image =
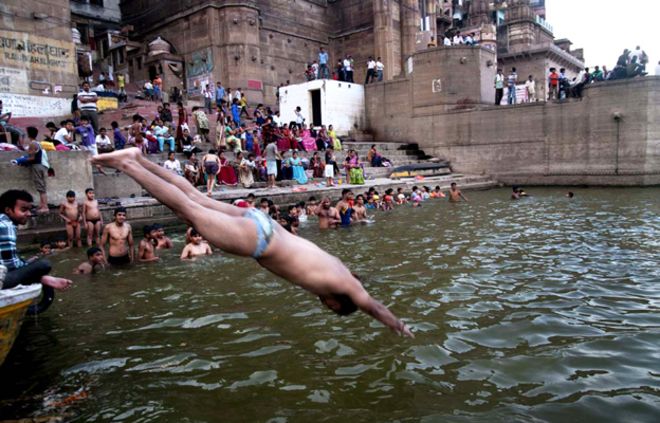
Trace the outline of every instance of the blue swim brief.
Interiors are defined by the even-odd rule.
[[[266,250],[271,240],[274,233],[274,229],[272,220],[270,217],[259,210],[254,208],[250,208],[245,212],[244,217],[251,219],[257,225],[257,234],[258,238],[257,245],[252,257],[256,259],[260,258]]]

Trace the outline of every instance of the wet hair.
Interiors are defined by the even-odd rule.
[[[346,188],[342,190],[342,197],[348,193],[352,192],[350,191],[352,190]]]
[[[568,192],[568,197],[571,198],[575,197],[574,196],[574,193],[571,191]]]
[[[310,196],[308,200],[308,202],[316,202],[317,200],[315,196]]]
[[[26,131],[29,138],[34,139],[38,136],[38,129],[35,127],[31,126],[26,128]]]
[[[452,185],[452,187],[457,185],[456,182],[452,182],[450,185],[451,187]]]
[[[412,191],[417,191],[418,187],[417,186],[413,186],[412,189]]]
[[[102,251],[100,248],[96,247],[92,247],[88,249],[87,250],[87,257],[90,258],[94,255]]]
[[[156,223],[152,225],[153,230],[157,230],[164,229],[164,226],[162,224]]]
[[[90,192],[94,192],[94,188],[90,188],[92,187],[88,188],[85,190],[85,194],[89,193]]]
[[[330,294],[326,296],[331,298],[338,302],[340,306],[339,310],[332,310],[336,313],[341,316],[346,316],[351,314],[358,310],[357,305],[352,301],[351,297],[345,294]],[[321,297],[322,303],[324,299]]]
[[[255,197],[256,196],[252,193],[249,193],[246,198],[250,199],[254,199]]]
[[[115,216],[119,213],[127,213],[127,209],[125,207],[121,206],[116,208],[115,209],[113,215]]]
[[[42,240],[40,243],[40,248],[42,248],[48,246],[50,247],[51,246],[51,242],[48,240]]]
[[[269,200],[267,198],[263,198],[260,200],[260,204],[265,204],[263,203],[268,204],[269,202]]]
[[[192,239],[192,237],[201,236],[193,227],[190,231],[189,235]]]
[[[386,190],[385,193],[387,195],[391,195],[393,191],[392,188],[390,188]],[[375,194],[377,194],[376,192]]]
[[[76,195],[74,191],[73,190],[69,190],[68,192],[67,190],[66,196],[67,198],[71,197],[75,197]]]
[[[145,237],[150,234],[150,233],[153,229],[153,226],[151,225],[145,225],[143,228],[143,233]]]
[[[356,197],[356,200],[362,199],[364,201],[365,198],[364,195],[360,194]]]

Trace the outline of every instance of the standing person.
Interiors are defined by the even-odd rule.
[[[326,197],[321,200],[321,204],[317,207],[315,212],[317,217],[318,217],[319,229],[323,229],[334,228],[341,223],[341,217],[337,209],[331,206],[330,198]]]
[[[496,92],[495,101],[495,105],[499,106],[501,103],[503,96],[504,80],[504,76],[501,68],[498,68],[494,80],[494,85]]]
[[[383,80],[384,66],[384,65],[381,60],[381,57],[378,57],[376,61],[376,73],[377,81],[381,82]]]
[[[527,100],[528,103],[536,102],[537,101],[536,97],[535,88],[536,83],[534,80],[532,75],[529,75],[528,79],[525,83],[525,87]]]
[[[209,121],[207,116],[203,109],[196,106],[192,110],[192,114],[194,118],[197,130],[197,134],[203,138],[206,143],[210,142],[208,135],[210,131],[209,126]]]
[[[76,200],[76,195],[74,191],[70,190],[66,193],[66,200],[59,205],[59,215],[64,220],[67,237],[67,247],[73,247],[75,242],[75,247],[81,247],[81,220],[80,206]]]
[[[92,247],[92,240],[94,239],[97,245],[101,245],[101,235],[103,224],[102,216],[99,209],[98,202],[95,198],[95,193],[93,188],[87,188],[85,191],[86,198],[82,207],[82,213],[83,225],[86,229],[88,247]]]
[[[177,102],[178,110],[177,108],[178,116],[178,122],[176,132],[176,137],[177,143],[181,146],[183,142],[184,138],[184,129],[187,130],[188,128],[188,117],[187,112],[182,102]]]
[[[154,88],[153,84],[151,80],[147,79],[144,85],[144,90],[146,99],[153,101],[154,99]]]
[[[240,119],[240,110],[239,99],[235,98],[232,100],[231,109],[232,119],[233,121],[236,125],[236,127],[240,127],[241,122]]]
[[[305,119],[302,114],[300,106],[297,106],[294,112],[296,117],[295,118],[295,122],[297,126],[301,131],[305,122]]]
[[[334,186],[334,179],[335,171],[338,167],[335,158],[334,152],[331,150],[327,150],[325,154],[324,176],[326,179],[326,187]]]
[[[125,89],[125,75],[122,73],[117,74],[118,95],[118,100],[121,102],[126,102],[127,100],[127,95]]]
[[[98,110],[97,106],[98,98],[96,93],[90,90],[90,83],[86,81],[82,83],[82,90],[77,95],[77,104],[81,114],[81,119],[85,117],[90,121],[94,130],[96,133],[99,127],[98,124]]]
[[[373,83],[375,78],[376,66],[376,62],[371,55],[368,57],[367,66],[367,72],[365,80],[365,85],[369,83],[369,82]]]
[[[559,98],[559,75],[556,71],[556,68],[552,67],[549,71],[550,71],[548,78],[549,93],[548,100],[557,99]]]
[[[202,93],[204,100],[204,109],[205,107],[207,113],[211,113],[212,109],[211,108],[213,94],[209,84],[206,84],[203,90],[202,89]]]
[[[271,139],[265,142],[267,142],[264,153],[264,157],[266,161],[268,184],[269,189],[275,188],[275,182],[278,172],[277,160],[283,160],[278,150],[275,142]]]
[[[344,60],[343,63],[346,81],[347,82],[353,83],[354,82],[353,75],[353,64],[354,62],[351,55],[346,55]]]
[[[31,171],[31,175],[34,186],[40,197],[39,206],[37,213],[48,213],[47,184],[48,171],[50,167],[46,151],[42,148],[40,143],[36,141],[38,134],[37,128],[28,126],[27,130],[29,142],[27,155],[11,162],[13,165],[29,166]]]
[[[238,115],[242,116],[244,113],[248,120],[250,117],[248,109],[248,100],[245,94],[241,91],[240,92],[241,95],[239,104],[240,106],[240,114]]]
[[[320,47],[319,52],[318,58],[319,70],[319,79],[330,79],[330,74],[328,66],[329,58],[328,54],[323,47]]]
[[[113,131],[114,147],[115,150],[119,150],[123,149],[126,143],[126,139],[122,133],[120,128],[119,127],[118,122],[114,121],[110,123]]]
[[[450,186],[449,197],[449,201],[452,202],[457,202],[461,201],[461,199],[466,202],[468,201],[467,199],[457,187],[457,184],[453,181]]]
[[[215,149],[210,149],[207,154],[203,156],[202,161],[203,168],[205,177],[207,182],[207,196],[211,197],[216,180],[217,176],[220,172],[220,160]]]
[[[114,210],[114,221],[104,226],[100,248],[103,250],[109,264],[117,266],[131,264],[134,259],[134,243],[130,224],[126,222],[127,214],[126,207],[119,207]],[[105,254],[105,245],[109,243],[108,254]],[[133,150],[134,149],[128,149],[124,151]]]
[[[157,74],[153,81],[154,97],[155,101],[160,101],[161,99],[163,84],[163,82],[159,74]]]
[[[27,262],[20,258],[17,251],[17,225],[26,225],[30,217],[33,200],[32,196],[27,192],[22,190],[9,190],[0,195],[0,269],[4,274],[4,280],[0,280],[0,289],[10,289],[20,284],[25,285],[38,283],[60,290],[68,289],[72,284],[71,280],[47,275],[51,269],[50,263],[43,259]]]
[[[342,82],[346,80],[345,73],[342,60],[339,60],[336,66],[336,70],[337,80]]]
[[[218,81],[216,85],[215,94],[216,107],[221,107],[223,101],[226,93],[225,90],[220,81]]]
[[[511,105],[516,104],[516,94],[517,74],[516,69],[514,66],[507,78],[508,98],[508,104]]]

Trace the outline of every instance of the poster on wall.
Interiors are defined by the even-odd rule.
[[[8,67],[33,70],[34,69],[47,70],[53,72],[58,72],[75,73],[75,55],[73,41],[63,41],[51,38],[39,36],[22,32],[0,30],[0,55],[3,65]]]
[[[28,94],[28,78],[26,70],[0,66],[0,93],[7,93],[11,92],[13,93]]]
[[[200,95],[203,87],[207,84],[211,84],[212,77],[211,73],[214,67],[213,56],[211,48],[206,48],[192,53],[190,61],[186,65],[186,87],[188,95]]]

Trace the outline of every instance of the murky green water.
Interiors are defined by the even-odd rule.
[[[261,270],[252,260],[220,256],[192,263],[182,263],[176,258],[183,241],[177,233],[177,251],[165,253],[163,263],[76,279],[77,285],[36,321],[27,321],[15,348],[0,372],[0,417],[62,415],[75,422],[354,422],[593,421],[657,421],[660,411],[660,216],[660,189],[577,190],[577,198],[568,202],[560,189],[536,189],[533,198],[511,203],[508,190],[468,193],[470,204],[429,201],[420,209],[405,207],[376,215],[377,224],[321,233],[309,223],[301,233],[339,256],[364,277],[369,290],[413,326],[417,338],[410,340],[397,337],[363,314],[341,319],[322,308],[316,298]],[[56,269],[67,273],[79,260],[81,252],[62,255]],[[89,396],[70,401],[61,401],[82,388]]]

